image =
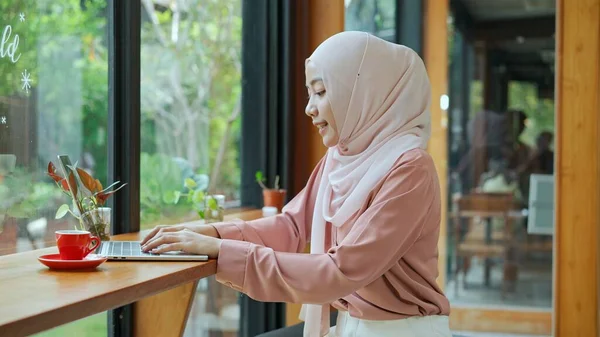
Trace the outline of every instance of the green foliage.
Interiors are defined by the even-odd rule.
[[[208,185],[200,185],[194,180],[190,178],[185,178],[184,185],[186,192],[184,193],[178,190],[174,191],[167,191],[163,199],[167,202],[177,205],[183,196],[187,204],[193,204],[193,208],[203,220],[205,217],[205,211],[207,207],[212,210],[218,210],[218,202],[212,195],[208,195],[205,190]]]
[[[107,337],[107,311],[78,320],[31,336],[36,337],[78,337],[82,336],[89,337]]]
[[[347,2],[345,13],[345,30],[356,30],[369,32],[376,35],[388,35],[387,31],[394,32],[395,28],[395,17],[397,2],[393,0],[352,0]]]
[[[262,171],[257,171],[255,174],[255,178],[257,182],[257,183],[261,184],[265,182],[266,180]]]
[[[69,212],[70,208],[68,204],[62,204],[58,209],[55,216],[55,219],[59,219],[63,217]]]
[[[0,2],[0,23],[12,25],[12,36],[19,35],[18,53],[22,55],[16,64],[4,59],[0,64],[0,72],[3,76],[3,80],[0,84],[0,96],[13,98],[30,96],[38,101],[37,106],[44,108],[39,111],[40,139],[38,153],[45,159],[51,160],[48,153],[55,153],[57,149],[68,152],[88,152],[94,155],[96,176],[104,182],[107,174],[106,127],[107,123],[108,57],[106,46],[106,0],[63,0],[59,1],[43,0],[13,0]],[[21,89],[21,73],[26,70],[31,74],[32,84],[32,91],[28,94]],[[21,22],[18,17],[21,12],[25,15],[25,21]],[[76,139],[81,139],[81,144],[74,143]],[[36,96],[31,96],[34,89]]]
[[[534,83],[518,82],[510,82],[508,95],[509,99],[509,108],[512,109],[522,110],[527,116],[527,124],[525,129],[520,138],[522,142],[530,146],[535,147],[536,139],[539,134],[544,131],[549,131],[554,133],[555,129],[555,109],[554,100],[550,99],[541,99],[538,95],[537,87]]]
[[[262,189],[268,189],[267,185],[266,187],[266,182],[267,180],[262,171],[257,171],[255,174],[255,178],[256,182],[260,185]],[[273,188],[277,190],[281,188],[280,187],[279,182],[280,178],[277,174],[273,187]]]
[[[61,193],[50,183],[38,181],[42,179],[38,175],[21,168],[17,168],[11,173],[5,176],[0,184],[0,213],[17,218],[26,218],[33,217],[37,212],[40,207],[50,206],[54,200],[60,198]]]
[[[181,169],[177,165],[170,157],[162,154],[155,154],[141,153],[140,164],[141,169],[140,176],[140,201],[141,219],[142,223],[154,221],[165,214],[172,214],[176,212],[176,207],[172,204],[175,197],[173,191],[180,191],[183,182]]]
[[[240,130],[240,118],[235,118],[229,131],[224,158],[219,167],[215,167],[217,153],[227,129],[229,119],[241,94],[240,54],[241,50],[241,4],[239,0],[196,0],[187,5],[178,16],[174,15],[175,7],[144,7],[144,17],[156,17],[157,23],[149,19],[142,22],[142,58],[141,62],[142,92],[142,151],[164,153],[187,159],[195,171],[209,174],[214,170],[227,173],[219,176],[215,182],[218,192],[234,199],[239,197],[240,174],[238,146]]]
[[[470,84],[470,106],[469,111],[470,115],[469,118],[473,117],[479,112],[483,110],[483,84],[481,80],[472,80]]]

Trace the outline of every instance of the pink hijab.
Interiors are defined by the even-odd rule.
[[[364,32],[348,32],[337,34],[324,41],[309,58],[320,72],[334,116],[340,138],[338,145],[327,150],[323,173],[316,200],[311,233],[311,254],[323,254],[325,249],[325,223],[329,222],[340,227],[358,211],[373,186],[389,172],[396,161],[403,153],[416,148],[425,148],[430,135],[430,85],[424,64],[418,55],[408,47],[391,43]],[[309,305],[304,306],[301,315],[305,320],[304,336],[314,337],[328,334],[328,305]]]

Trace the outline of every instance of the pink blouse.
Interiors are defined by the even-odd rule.
[[[284,209],[280,215],[247,222],[237,221],[214,225],[223,240],[217,263],[217,280],[259,301],[320,304],[332,303],[335,308],[348,311],[351,316],[371,320],[391,320],[413,316],[448,315],[450,309],[448,300],[436,283],[438,272],[438,252],[437,248],[441,212],[440,191],[434,163],[427,152],[416,148],[403,154],[384,178],[375,186],[359,211],[340,228],[327,224],[327,249],[325,254],[302,254],[310,237],[312,214],[323,167],[323,160],[318,164],[305,187]]]

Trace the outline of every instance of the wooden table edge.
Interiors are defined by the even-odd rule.
[[[212,275],[216,274],[216,260],[210,260],[206,262],[200,262],[195,266],[133,285],[95,297],[50,310],[39,314],[35,314],[16,321],[9,322],[1,327],[2,335],[13,336],[25,336],[45,331],[49,329],[122,306],[133,303],[142,299]]]

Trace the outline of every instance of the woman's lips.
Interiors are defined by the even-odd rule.
[[[318,129],[320,134],[323,136],[327,131],[328,123],[326,122],[322,122],[318,123],[313,123]]]
[[[326,124],[322,126],[320,126],[318,127],[319,131],[319,134],[322,136],[324,136],[327,132],[328,125]]]

